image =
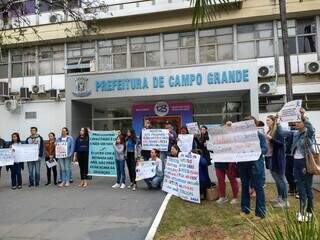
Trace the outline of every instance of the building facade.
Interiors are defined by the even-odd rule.
[[[11,132],[18,131],[26,138],[29,127],[36,125],[43,136],[52,131],[59,132],[62,126],[68,126],[75,136],[82,125],[98,130],[127,129],[133,127],[139,135],[144,119],[150,119],[153,125],[160,127],[169,120],[177,128],[192,120],[205,125],[220,124],[228,120],[239,121],[245,116],[251,114],[262,120],[269,114],[279,111],[285,101],[284,68],[281,33],[278,4],[272,0],[259,0],[233,1],[229,3],[234,7],[229,12],[218,14],[214,22],[203,24],[196,30],[192,25],[192,9],[189,1],[181,0],[113,1],[106,11],[97,11],[99,32],[85,37],[76,37],[71,33],[77,31],[66,14],[61,13],[59,9],[48,9],[43,6],[37,10],[32,10],[34,1],[25,1],[29,21],[38,28],[38,36],[26,31],[25,41],[19,43],[9,39],[1,49],[0,74],[0,82],[8,82],[9,90],[7,95],[3,94],[0,110],[1,121],[0,136],[8,139]],[[308,115],[318,131],[320,131],[320,0],[287,0],[289,41],[294,98],[303,100]],[[74,1],[74,8],[84,9],[80,1]]]

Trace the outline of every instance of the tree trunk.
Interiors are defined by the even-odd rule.
[[[291,71],[290,57],[288,41],[288,30],[287,26],[286,9],[286,0],[279,0],[280,13],[281,23],[282,34],[283,50],[284,61],[285,73],[286,94],[286,101],[288,102],[293,100],[292,78]]]

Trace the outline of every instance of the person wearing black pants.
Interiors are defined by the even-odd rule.
[[[132,188],[133,191],[137,190],[136,189],[136,169],[137,149],[137,139],[135,133],[133,129],[129,129],[127,132],[126,143],[126,152],[125,157],[127,165],[131,183],[128,187],[128,188]]]
[[[88,128],[81,128],[80,133],[80,134],[76,140],[75,145],[74,157],[74,161],[78,161],[80,170],[81,181],[79,185],[79,187],[87,187],[88,171],[88,167],[89,147],[89,137]]]
[[[53,160],[55,157],[55,142],[56,144],[55,134],[52,132],[48,134],[49,139],[47,143],[45,145],[45,161],[53,161]],[[51,184],[51,171],[52,169],[54,180],[54,185],[57,185],[57,166],[54,166],[50,168],[49,168],[46,163],[47,173],[47,182],[45,185],[47,186]]]
[[[296,185],[293,172],[294,165],[294,161],[293,157],[291,153],[291,148],[293,139],[294,138],[290,135],[285,138],[286,148],[286,166],[285,175],[288,182],[289,188],[288,194],[293,197],[296,193]]]

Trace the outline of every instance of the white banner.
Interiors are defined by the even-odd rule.
[[[178,158],[174,158],[168,157],[165,170],[162,190],[172,194],[190,202],[200,203],[200,192],[199,171],[199,167],[200,155],[195,154],[191,153],[180,152]]]
[[[143,129],[142,134],[142,150],[148,150],[157,149],[160,151],[168,151],[169,139],[169,131],[166,129]]]
[[[207,149],[213,151],[213,154],[211,154],[212,162],[237,162],[254,161],[258,160],[261,154],[260,142],[258,137],[258,133],[257,129],[253,120],[233,123],[231,127],[225,126],[221,126],[210,129],[208,129],[209,136],[209,140],[207,143]]]
[[[13,150],[11,149],[0,149],[0,166],[6,166],[13,165],[14,163],[14,159]]]
[[[143,162],[137,162],[136,169],[136,181],[139,181],[145,179],[151,178],[155,176],[156,172],[156,162],[154,161],[145,161]]]
[[[182,152],[190,152],[192,151],[193,145],[194,135],[192,134],[179,134],[178,136],[178,140],[177,144]]]
[[[68,145],[67,142],[57,142],[56,144],[55,151],[55,155],[57,159],[66,158],[68,156],[67,153],[68,149]]]
[[[192,122],[194,123],[188,123],[186,124],[189,134],[200,134],[200,130],[197,122]]]
[[[295,100],[285,104],[278,114],[279,120],[279,122],[297,122],[301,121],[301,115],[300,110],[302,106],[302,100]]]
[[[39,159],[39,145],[37,144],[21,144],[17,145],[14,145],[13,144],[12,149],[14,149],[14,154],[15,162],[23,162],[38,161]]]

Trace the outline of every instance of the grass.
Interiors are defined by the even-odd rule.
[[[260,224],[261,221],[267,221],[254,219],[254,213],[252,213],[246,217],[240,216],[240,204],[233,206],[229,203],[221,206],[214,202],[204,201],[200,204],[195,204],[187,202],[175,197],[172,197],[165,212],[155,237],[156,240],[188,240],[195,239],[199,240],[204,239],[215,239],[246,240],[253,239],[254,228],[251,224]],[[270,224],[282,224],[281,217],[284,216],[284,211],[280,209],[272,209],[269,200],[276,197],[275,186],[271,184],[266,186],[267,209],[273,215],[281,216],[278,218],[271,218],[276,220],[271,220]],[[297,211],[299,200],[291,196],[289,200],[291,205],[290,211],[296,212]],[[315,193],[314,199],[316,216],[320,217],[320,209],[317,209],[317,203],[320,199],[319,193]],[[252,199],[252,209],[254,209],[255,199]],[[228,187],[228,193],[231,197],[230,189]]]

